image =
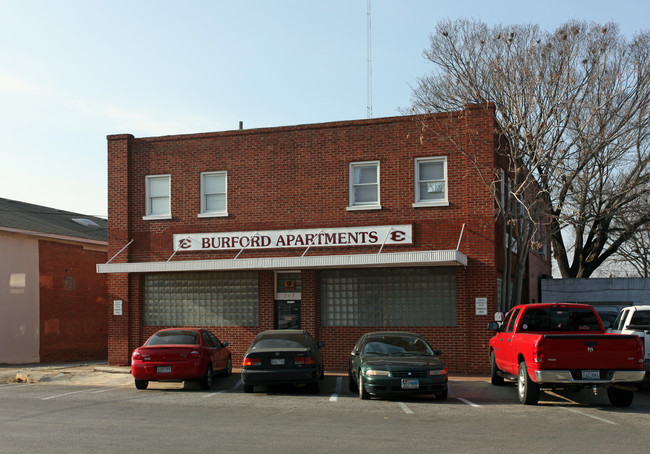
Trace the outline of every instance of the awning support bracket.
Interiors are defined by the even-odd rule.
[[[379,255],[382,251],[385,244],[388,239],[389,236],[394,229],[392,226],[387,233],[377,254]]]
[[[308,245],[307,247],[301,256],[303,258],[310,248],[314,243],[316,239],[323,231],[323,229],[321,229],[314,237]]]
[[[465,227],[465,222],[462,227],[460,235],[457,246],[456,251],[458,251],[460,247],[461,242],[463,235]]]
[[[114,259],[126,249],[134,240],[133,238],[131,241],[121,249],[107,262],[105,263],[107,264],[111,263]]]

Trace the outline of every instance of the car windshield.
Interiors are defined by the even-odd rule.
[[[434,355],[434,353],[428,344],[422,339],[418,337],[408,336],[395,336],[391,335],[389,336],[370,337],[367,341],[363,349],[363,354],[368,355],[406,356],[409,355]]]
[[[274,334],[261,336],[255,340],[252,349],[264,349],[287,348],[304,348],[308,347],[307,340],[305,336],[301,334],[282,334],[276,333]]]
[[[198,345],[198,332],[192,331],[163,331],[154,334],[146,343],[145,346],[166,345]]]
[[[538,308],[528,310],[524,316],[521,327],[523,331],[527,332],[536,331],[549,331],[553,332],[574,331],[600,331],[601,329],[596,317],[591,309],[579,308],[564,308]]]

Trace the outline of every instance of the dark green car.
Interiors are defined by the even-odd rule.
[[[421,394],[434,394],[437,400],[446,400],[448,393],[448,370],[439,357],[442,352],[431,348],[427,341],[417,334],[405,332],[373,332],[364,334],[359,340],[352,351],[349,360],[349,387],[351,392],[358,392],[361,399],[369,399],[370,395],[387,396]]]

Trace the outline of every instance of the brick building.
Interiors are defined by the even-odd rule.
[[[19,364],[45,362],[61,362],[106,359],[108,322],[107,277],[96,273],[96,265],[107,261],[107,220],[7,199],[0,199],[0,363]]]
[[[470,107],[464,111],[437,116],[436,125],[446,134],[421,136],[422,126],[414,116],[135,139],[127,134],[108,136],[109,190],[109,255],[114,259],[97,270],[109,276],[109,295],[115,309],[109,319],[109,365],[127,365],[131,351],[159,328],[171,326],[206,326],[230,343],[236,365],[255,335],[263,329],[300,326],[325,343],[326,370],[346,371],[349,352],[362,332],[380,329],[402,329],[421,333],[437,348],[441,348],[452,373],[487,371],[487,342],[492,333],[485,328],[496,309],[500,275],[498,226],[494,218],[494,201],[471,163],[449,148],[449,139],[476,148],[481,169],[491,175],[497,167],[494,117],[482,107]],[[526,296],[534,301],[538,277],[551,271],[547,256],[531,253]]]

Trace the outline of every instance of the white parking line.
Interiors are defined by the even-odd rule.
[[[331,402],[336,402],[338,399],[338,395],[340,395],[341,391],[342,381],[342,377],[337,377],[335,393],[331,395],[330,399],[328,400]]]
[[[456,399],[462,402],[475,408],[481,408],[482,406],[472,402],[468,400],[463,398],[457,397]]]
[[[414,414],[414,412],[405,404],[401,402],[398,402],[398,404],[406,414]]]
[[[7,383],[9,384],[4,384],[0,385],[0,388],[10,387],[17,388],[29,386],[33,386],[35,384],[33,383],[27,383],[21,384]]]
[[[41,398],[41,400],[48,400],[57,398],[74,394],[81,393],[86,393],[91,391],[89,390],[82,390],[78,391],[75,391],[57,395]]]
[[[561,408],[568,411],[588,417],[594,419],[613,425],[618,425],[618,423],[597,416],[591,415],[587,413],[570,408],[558,406],[557,408]]]
[[[241,379],[229,390],[221,390],[214,393],[207,394],[201,397],[204,397],[202,398],[212,397],[218,394],[224,393],[228,391],[232,391],[238,388],[242,385],[242,381]]]
[[[97,391],[93,391],[90,393],[101,393],[111,390],[116,389],[118,388],[104,388],[106,389],[95,390]]]

